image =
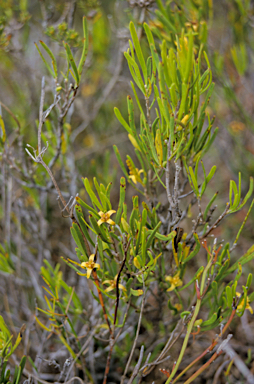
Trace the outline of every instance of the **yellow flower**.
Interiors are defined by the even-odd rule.
[[[182,286],[183,282],[182,281],[179,277],[180,271],[178,271],[176,275],[174,277],[168,276],[166,276],[165,280],[170,282],[171,286],[167,291],[171,291],[175,289],[177,287]]]
[[[95,255],[93,254],[91,254],[88,261],[87,262],[83,262],[80,264],[70,259],[68,259],[70,262],[77,265],[83,269],[87,268],[87,274],[77,273],[82,276],[87,276],[87,278],[90,278],[91,273],[93,269],[100,269],[100,265],[99,264],[94,262],[94,259]]]
[[[117,274],[114,279],[115,280],[106,280],[102,283],[105,284],[109,284],[109,286],[110,287],[106,288],[105,292],[109,292],[116,288]],[[122,284],[118,284],[119,289],[123,289],[121,290],[126,291],[126,289]]]
[[[144,172],[143,169],[141,169],[135,168],[135,171],[130,171],[129,179],[130,178],[136,185],[138,181],[140,183],[143,184],[143,183],[140,177],[140,174]]]
[[[249,310],[251,314],[253,314],[253,310],[249,303],[250,301],[248,297],[247,298],[246,305],[245,309]],[[242,297],[242,298],[238,304],[237,306],[237,310],[241,310],[243,308],[244,302],[244,297]],[[236,292],[236,296],[239,297],[242,295],[238,292]]]
[[[99,219],[97,223],[99,227],[102,223],[107,223],[111,225],[115,225],[115,222],[112,220],[110,218],[111,215],[116,212],[115,210],[111,210],[105,213],[101,211],[99,213],[99,217],[100,215],[101,219]]]
[[[182,305],[180,303],[177,303],[173,306],[177,309],[178,313],[182,308]]]

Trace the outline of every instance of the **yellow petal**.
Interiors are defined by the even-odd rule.
[[[137,180],[135,175],[129,175],[129,178],[136,184],[137,184]]]
[[[114,210],[111,210],[106,213],[110,216],[117,211]]]
[[[123,290],[124,291],[126,291],[126,288],[121,284],[119,284],[119,288]]]
[[[85,268],[87,268],[87,263],[89,262],[82,262],[80,265],[80,267],[84,269]]]
[[[109,288],[106,288],[105,292],[109,292],[113,290],[115,288],[111,286],[107,287]]]
[[[101,219],[97,221],[98,226],[100,226],[104,221]]]
[[[173,283],[170,288],[167,289],[168,293],[170,291],[173,291],[175,289],[175,285]]]
[[[253,310],[251,306],[248,304],[246,305],[246,309],[250,311],[251,314],[253,314]]]
[[[89,280],[92,270],[92,268],[87,268],[87,277]]]
[[[113,220],[109,219],[108,218],[107,223],[111,225],[115,225],[115,222]]]

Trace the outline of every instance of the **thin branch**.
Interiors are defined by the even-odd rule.
[[[249,384],[254,384],[254,376],[250,370],[248,368],[244,362],[240,357],[234,350],[230,345],[229,342],[221,347],[222,349],[227,355],[230,359],[232,361],[233,359],[234,364],[237,368],[239,372],[243,375],[246,380],[246,383]]]
[[[104,89],[102,96],[99,99],[94,105],[94,107],[89,117],[71,134],[70,138],[71,142],[74,142],[79,134],[83,132],[87,127],[96,117],[99,111],[113,89],[119,78],[119,76],[121,72],[123,64],[123,53],[121,49],[119,49],[119,51],[114,73],[112,77]]]
[[[230,208],[230,206],[228,202],[227,205],[224,211],[215,222],[206,232],[200,239],[201,240],[202,240],[208,236],[212,231],[213,230],[215,229],[222,219],[226,216],[228,211]]]
[[[123,384],[131,362],[137,342],[141,325],[141,324],[143,313],[145,302],[146,293],[145,288],[144,275],[142,275],[143,283],[143,295],[140,312],[137,328],[135,337],[130,355],[126,365],[124,373],[121,379],[121,384]],[[137,375],[138,373],[138,371],[134,378],[133,376],[134,372],[133,373],[130,380],[129,380],[128,384],[131,384],[134,379]]]
[[[114,317],[113,328],[110,334],[109,349],[110,347],[109,351],[106,364],[103,382],[103,384],[106,384],[107,380],[108,372],[109,374],[110,365],[113,349],[115,342],[114,338],[115,328],[119,303],[119,293],[120,293],[119,289],[119,285],[121,273],[125,265],[127,258],[128,249],[130,245],[131,241],[131,238],[125,248],[124,252],[125,254],[119,271],[117,276],[116,285],[116,297],[115,310]]]
[[[172,332],[165,346],[162,351],[158,357],[155,361],[143,366],[142,369],[143,373],[142,376],[144,377],[148,375],[155,367],[157,365],[161,363],[166,359],[165,356],[172,347],[180,337],[184,331],[185,327],[185,325],[183,323],[182,319],[180,319],[177,324],[175,328]],[[180,325],[181,323],[182,325],[182,327],[180,331],[177,335],[173,341],[174,334],[177,332]],[[144,371],[145,369],[145,373]]]
[[[45,97],[45,78],[43,75],[41,85],[41,94],[39,112],[39,118],[38,135],[38,151],[40,154],[42,150],[41,147],[41,133],[43,124],[45,120],[43,118],[43,109]]]

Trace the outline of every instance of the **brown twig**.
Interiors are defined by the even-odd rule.
[[[124,258],[121,264],[121,266],[117,276],[116,283],[116,296],[115,311],[114,316],[113,329],[110,334],[109,347],[109,351],[106,364],[103,382],[103,384],[106,384],[107,380],[108,372],[109,374],[110,365],[113,349],[115,342],[114,336],[117,317],[118,308],[119,304],[119,283],[121,274],[127,259],[127,255],[131,240],[132,239],[130,239],[125,248],[124,253]]]
[[[192,362],[174,379],[172,383],[178,382],[177,381],[178,379],[193,366],[201,359],[213,350],[216,345],[218,344],[221,339],[222,335],[225,333],[232,321],[234,317],[236,312],[236,308],[234,308],[227,322],[223,328],[220,333],[208,348],[202,353]],[[215,359],[217,357],[216,355]]]

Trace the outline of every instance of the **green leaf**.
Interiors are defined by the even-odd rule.
[[[171,33],[172,31],[174,35],[177,34],[177,31],[175,27],[168,19],[168,17],[165,17],[163,13],[158,10],[155,11],[155,12],[158,18],[162,23],[162,24],[166,26]]]
[[[96,217],[96,214],[99,220],[100,216],[99,216],[97,211],[84,202],[78,195],[76,198],[77,203],[79,204],[88,210],[90,210]]]
[[[201,328],[209,326],[213,324],[217,319],[217,313],[215,312],[209,319],[205,321],[201,324]]]
[[[188,257],[183,260],[183,263],[187,263],[190,260],[197,255],[200,249],[200,243],[199,239],[198,234],[194,232],[193,235],[194,239],[196,243],[196,245],[194,249],[189,255]]]
[[[153,75],[155,75],[156,71],[157,67],[158,69],[159,62],[160,60],[155,47],[155,44],[152,33],[147,23],[144,23],[144,27],[145,31],[149,44],[152,56],[153,64]]]
[[[135,124],[134,111],[133,102],[131,96],[127,96],[128,113],[129,117],[129,123],[131,130],[132,135],[136,138],[137,135],[136,130]]]
[[[238,267],[239,262],[242,266],[249,262],[253,259],[254,259],[254,245],[252,245],[249,250],[234,263],[226,272],[223,277],[227,276],[228,274],[233,273]]]
[[[189,173],[190,177],[191,185],[197,197],[198,195],[199,197],[199,193],[198,184],[194,174],[193,170],[191,166],[189,166]]]
[[[99,226],[96,219],[91,215],[89,218],[92,225],[95,231],[101,238],[105,243],[112,243],[112,242],[108,236],[108,232],[107,227],[103,226],[103,224],[102,224]]]
[[[134,59],[131,57],[128,49],[128,51],[124,53],[125,58],[127,59],[129,68],[132,76],[137,85],[145,96],[146,92],[141,74],[138,66]]]
[[[94,247],[95,245],[88,232],[88,231],[85,219],[84,218],[81,207],[80,207],[76,205],[75,208],[75,209],[80,226],[83,233],[88,242]]]
[[[147,247],[147,249],[151,246],[152,242],[156,236],[157,232],[159,229],[161,225],[161,221],[159,221],[155,228],[150,232],[151,231],[148,231],[149,235],[149,236],[146,247]]]
[[[88,178],[83,178],[83,182],[87,192],[94,206],[96,206],[101,210],[99,211],[103,211],[103,207],[96,196],[91,187],[89,182]]]
[[[79,85],[80,79],[79,73],[74,60],[70,47],[68,44],[69,43],[64,43],[64,48],[65,48],[68,60],[73,70],[73,74],[72,74],[76,82],[77,86]]]
[[[147,83],[147,70],[146,65],[141,48],[139,41],[134,24],[131,20],[129,27],[133,42],[137,57],[141,67],[143,74],[146,85]]]
[[[117,107],[115,107],[114,110],[116,116],[120,123],[121,124],[122,124],[125,129],[131,134],[132,134],[132,130],[125,120],[124,119],[121,114],[121,113]]]
[[[204,212],[203,218],[205,219],[203,220],[206,220],[208,213],[211,207],[211,206],[215,200],[218,194],[218,192],[216,192],[211,199],[208,204]]]
[[[82,53],[78,67],[78,73],[81,78],[82,71],[86,60],[86,59],[88,51],[89,38],[88,31],[87,21],[85,15],[83,18],[83,46]]]
[[[35,43],[34,43],[41,57],[41,58],[43,61],[46,67],[50,73],[52,77],[55,77],[55,74],[45,59],[40,50],[37,44]]]
[[[85,257],[88,260],[87,250],[81,233],[79,227],[76,223],[73,223],[71,229],[70,227],[71,233],[77,245],[80,250],[80,251]]]
[[[178,288],[178,291],[181,291],[188,287],[199,278],[199,277],[202,273],[204,269],[204,266],[201,266],[198,270],[194,276],[187,284],[182,287]]]
[[[118,208],[116,215],[115,221],[118,225],[120,222],[123,206],[125,200],[126,186],[126,181],[124,177],[121,177],[120,182],[120,196]]]

